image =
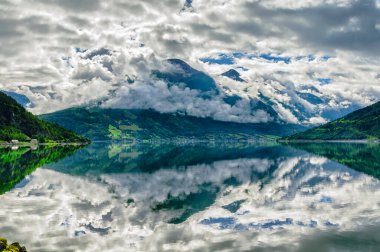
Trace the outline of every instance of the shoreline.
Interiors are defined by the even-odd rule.
[[[376,140],[359,139],[355,140],[305,140],[299,139],[301,140],[278,140],[279,143],[350,143],[369,144],[380,144],[380,139]]]
[[[4,142],[0,142],[0,147],[29,147],[48,146],[65,146],[69,145],[74,146],[84,146],[90,144],[91,142],[81,143],[77,142],[79,143],[72,142],[74,143],[66,142],[68,143],[43,143],[33,144],[26,142],[14,143]]]
[[[232,143],[253,143],[274,142],[282,144],[291,143],[346,143],[369,144],[380,144],[380,139],[374,140],[361,139],[351,140],[303,140],[301,139],[297,140],[293,140],[271,139],[269,138],[264,140],[262,139],[253,139],[239,140],[225,139],[221,141],[218,139],[207,140],[203,139],[202,140],[194,139],[162,139],[158,140],[154,139],[140,141],[134,142],[122,141],[102,140],[86,142],[61,142],[41,143],[37,143],[23,142],[15,143],[0,141],[0,148],[20,148],[25,147],[36,148],[39,146],[69,146],[67,145],[76,146],[85,146],[94,143],[113,142],[122,143],[137,144],[135,143],[144,144],[151,144],[178,143],[186,144],[193,143],[219,143],[223,142]]]

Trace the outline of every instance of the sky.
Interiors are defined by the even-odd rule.
[[[299,99],[293,94],[305,87],[316,87],[322,96],[331,97],[325,106],[340,109],[352,104],[362,107],[380,99],[380,0],[246,0],[169,0],[155,1],[149,0],[133,1],[111,0],[1,0],[0,5],[0,89],[17,92],[28,96],[35,106],[29,110],[37,114],[51,112],[70,107],[99,103],[107,107],[136,108],[152,108],[162,112],[182,111],[191,115],[245,122],[266,122],[272,119],[258,110],[246,115],[246,104],[227,106],[220,97],[204,100],[194,90],[170,88],[167,84],[152,80],[151,71],[167,67],[162,61],[171,58],[182,59],[196,69],[203,71],[212,76],[222,91],[231,95],[238,95],[248,100],[263,93],[277,102],[285,103]],[[231,68],[239,71],[246,83],[240,84],[220,75]],[[277,105],[276,109],[287,122],[303,123],[283,106]],[[313,115],[306,119],[310,122],[320,123],[326,120],[323,116]],[[317,110],[316,106],[302,103],[306,110]],[[283,91],[277,93],[272,90],[276,86]],[[128,83],[133,78],[134,84]]]

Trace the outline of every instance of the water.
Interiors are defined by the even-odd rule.
[[[71,146],[33,150],[21,149],[13,151],[0,148],[0,235],[27,246],[28,251],[379,251],[380,243],[380,145],[346,144],[298,144],[294,147],[271,144],[228,144],[172,145],[131,145],[99,143],[77,150]]]

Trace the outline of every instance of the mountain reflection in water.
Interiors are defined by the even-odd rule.
[[[0,195],[12,189],[28,175],[35,171],[37,168],[47,164],[56,162],[70,155],[83,146],[69,145],[63,146],[41,146],[37,149],[23,148],[0,148]]]
[[[91,145],[60,161],[36,170],[11,191],[1,196],[0,221],[0,234],[18,240],[32,251],[108,251],[237,251],[241,250],[254,251],[318,251],[326,250],[337,251],[375,251],[380,245],[380,239],[377,234],[380,230],[380,189],[378,161],[379,146],[355,145],[344,147],[346,156],[342,156],[341,145],[337,145],[333,151],[331,145],[297,145],[298,150],[289,146],[271,145],[219,144],[211,145],[140,145],[106,144]],[[335,150],[338,155],[330,156]]]

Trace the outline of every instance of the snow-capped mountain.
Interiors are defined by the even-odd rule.
[[[219,75],[210,75],[206,73],[195,69],[185,62],[178,59],[171,59],[164,61],[175,68],[168,67],[164,72],[154,71],[153,77],[166,82],[170,85],[176,85],[195,90],[200,92],[201,97],[209,99],[220,99],[226,104],[233,108],[239,106],[239,103],[249,103],[248,109],[252,110],[252,114],[258,111],[263,111],[270,117],[273,122],[285,123],[308,124],[319,124],[336,119],[362,107],[360,103],[348,100],[338,94],[333,94],[325,92],[323,85],[296,85],[289,83],[281,83],[273,80],[260,82],[250,82],[245,80],[243,76],[246,70],[239,68],[235,69],[231,69]]]

